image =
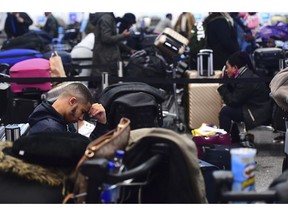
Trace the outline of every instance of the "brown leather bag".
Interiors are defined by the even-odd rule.
[[[128,145],[128,141],[130,136],[130,120],[127,118],[121,118],[119,123],[117,127],[91,142],[87,147],[85,152],[81,159],[80,159],[72,176],[66,180],[66,183],[72,183],[73,192],[69,193],[69,189],[65,188],[66,192],[68,189],[68,194],[63,201],[63,203],[67,203],[72,201],[72,203],[85,203],[86,194],[87,190],[87,181],[85,177],[79,170],[80,166],[87,160],[90,160],[96,158],[105,158],[109,160],[112,160],[117,149],[124,149]]]

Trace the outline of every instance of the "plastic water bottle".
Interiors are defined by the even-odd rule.
[[[125,154],[125,151],[121,150],[116,150],[114,159],[113,160],[114,164],[114,168],[112,172],[115,173],[120,173],[124,171],[125,169],[125,167],[123,163],[123,159]],[[116,187],[113,188],[113,193],[111,195],[111,203],[117,203],[120,196],[120,188],[116,186]]]
[[[100,196],[101,196],[101,199],[102,203],[110,203],[112,202],[111,199],[113,195],[112,196],[113,192],[113,189],[111,189],[111,185],[109,184],[105,184],[104,183],[102,192]],[[113,162],[109,161],[108,163],[109,167],[109,172],[113,172],[114,168],[115,167]]]
[[[124,167],[123,160],[125,153],[125,151],[121,150],[116,150],[115,155],[113,162],[114,162],[114,167],[113,172],[116,173],[121,173],[123,171]]]

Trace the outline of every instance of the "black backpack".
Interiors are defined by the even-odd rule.
[[[31,31],[15,38],[9,39],[3,42],[1,49],[2,50],[6,50],[18,48],[29,49],[37,50],[43,53],[51,50],[50,45],[52,42],[52,38],[46,33],[42,31]]]
[[[138,79],[145,78],[147,79],[152,78],[156,80],[162,80],[166,78],[172,78],[172,70],[169,64],[162,54],[158,48],[154,46],[151,46],[144,49],[137,51],[129,58],[128,63],[124,68],[123,74],[125,78],[134,78]],[[155,86],[153,87],[161,88],[166,90],[172,87],[166,85],[154,83],[150,83],[148,84]]]

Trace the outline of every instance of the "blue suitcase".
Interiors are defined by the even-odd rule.
[[[42,58],[43,56],[43,54],[36,50],[28,49],[12,49],[8,50],[0,51],[0,64],[8,64],[10,67],[19,62],[25,60],[35,58]]]

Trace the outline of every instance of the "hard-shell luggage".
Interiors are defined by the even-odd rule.
[[[272,75],[276,72],[280,71],[283,67],[284,61],[284,53],[282,49],[274,47],[268,47],[264,48],[259,48],[254,51],[253,56],[255,64],[256,69],[264,69],[264,75]]]
[[[28,122],[28,118],[30,114],[31,114],[38,104],[40,104],[41,100],[36,98],[30,98],[16,97],[12,97],[14,98],[10,98],[7,108],[7,115],[6,124],[15,124],[24,123]]]
[[[189,41],[189,40],[177,32],[170,28],[165,28],[161,34],[159,34],[154,43],[158,48],[162,50],[162,52],[167,54],[167,56],[172,57],[183,54],[187,45],[188,45]]]
[[[0,64],[6,64],[10,65],[10,67],[14,65],[14,64],[24,60],[35,58],[42,58],[43,56],[44,55],[37,50],[29,49],[9,49],[11,50],[6,50],[0,51]]]
[[[222,106],[222,100],[217,90],[218,86],[219,88],[219,83],[189,83],[188,86],[188,95],[187,111],[186,115],[188,124],[191,129],[199,128],[203,123],[212,124],[219,126],[219,121],[218,116]],[[187,71],[188,78],[197,78],[199,74],[195,71]],[[222,71],[215,71],[215,79]]]
[[[50,70],[50,65],[49,60],[42,58],[33,58],[35,59],[30,59],[22,61],[17,63],[11,67],[9,73],[11,78],[35,78],[36,81],[37,79],[38,78],[43,78],[47,77],[47,78],[51,77]],[[34,83],[22,83],[24,84],[16,83],[11,83],[11,91],[14,93],[18,93],[29,90],[46,92],[52,88],[52,86],[51,82],[38,83],[36,82]]]
[[[241,146],[233,145],[228,145],[214,144],[216,145],[203,146],[203,150],[202,159],[203,160],[216,166],[223,170],[230,170],[231,168],[231,159],[230,150],[234,148],[238,148]]]

